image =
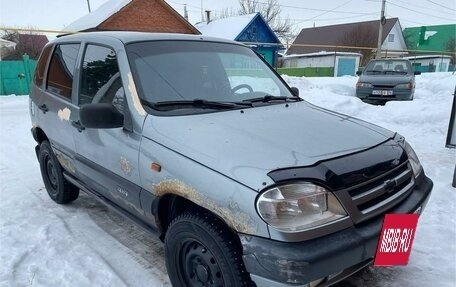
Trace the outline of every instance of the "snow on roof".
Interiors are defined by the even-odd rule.
[[[417,56],[410,56],[404,57],[402,58],[412,60],[417,59],[432,59],[443,58],[447,58],[451,59],[451,56],[447,55],[421,55]]]
[[[229,39],[230,40],[235,40],[251,21],[256,17],[258,13],[253,13],[251,14],[231,17],[214,20],[208,23],[206,22],[201,22],[194,25],[203,35]]]
[[[72,32],[83,31],[92,28],[96,27],[113,15],[119,11],[133,0],[109,0],[102,5],[97,9],[90,13],[78,19],[65,27],[65,31]]]
[[[16,43],[11,41],[0,38],[0,47],[15,47],[16,45]]]
[[[327,56],[337,54],[335,55],[352,56],[358,56],[360,57],[363,56],[359,53],[351,52],[333,52],[322,51],[318,52],[312,53],[299,54],[285,55],[284,58],[289,58],[308,57],[312,57]]]

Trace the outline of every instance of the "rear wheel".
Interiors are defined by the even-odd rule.
[[[47,191],[52,200],[60,204],[64,204],[73,201],[78,197],[79,193],[79,189],[70,183],[64,178],[63,174],[63,170],[54,153],[48,141],[43,141],[40,145],[39,153],[38,155],[42,177]]]
[[[186,213],[179,216],[173,220],[168,229],[165,239],[165,246],[166,264],[170,279],[173,286],[188,286],[192,287],[213,286],[254,286],[244,266],[238,241],[234,234],[229,230],[215,217],[207,213],[195,214]]]

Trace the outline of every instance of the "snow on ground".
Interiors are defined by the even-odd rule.
[[[162,243],[82,193],[79,199],[70,205],[58,206],[51,201],[44,188],[34,150],[35,144],[30,134],[30,121],[28,113],[28,97],[0,97],[0,227],[0,286],[169,286],[164,261]],[[284,77],[289,84],[299,88],[303,98],[317,105],[369,121],[400,133],[412,144],[421,160],[427,174],[434,182],[433,194],[426,209],[421,217],[408,266],[388,268],[370,268],[338,284],[339,287],[367,286],[413,286],[417,285],[456,286],[456,191],[450,184],[456,159],[456,153],[444,147],[456,76],[446,73],[435,73],[418,76],[416,93],[414,102],[390,102],[383,106],[372,106],[363,103],[354,96],[355,77],[327,78],[306,78]]]

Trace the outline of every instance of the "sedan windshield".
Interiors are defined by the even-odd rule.
[[[251,106],[250,102],[268,104],[292,100],[296,100],[285,85],[257,55],[250,49],[240,45],[209,42],[185,41],[151,41],[131,44],[127,45],[127,52],[133,75],[141,101],[147,106],[155,110],[190,109],[199,109],[203,110],[212,109],[243,108]]]
[[[365,74],[371,75],[382,74],[404,75],[412,73],[411,66],[408,61],[400,60],[375,60],[369,62],[365,69]]]

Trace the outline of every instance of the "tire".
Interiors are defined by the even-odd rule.
[[[38,155],[40,165],[41,173],[46,189],[49,195],[52,200],[59,204],[65,204],[73,201],[78,198],[79,194],[79,189],[75,186],[70,183],[64,178],[63,174],[63,170],[54,153],[48,141],[44,141],[40,144],[39,153],[39,157]]]
[[[225,227],[216,217],[206,213],[199,213],[195,214],[185,213],[176,217],[171,223],[167,231],[165,239],[165,250],[166,266],[173,287],[218,286],[234,287],[239,286],[255,286],[244,266],[241,249],[239,241],[232,232]]]

